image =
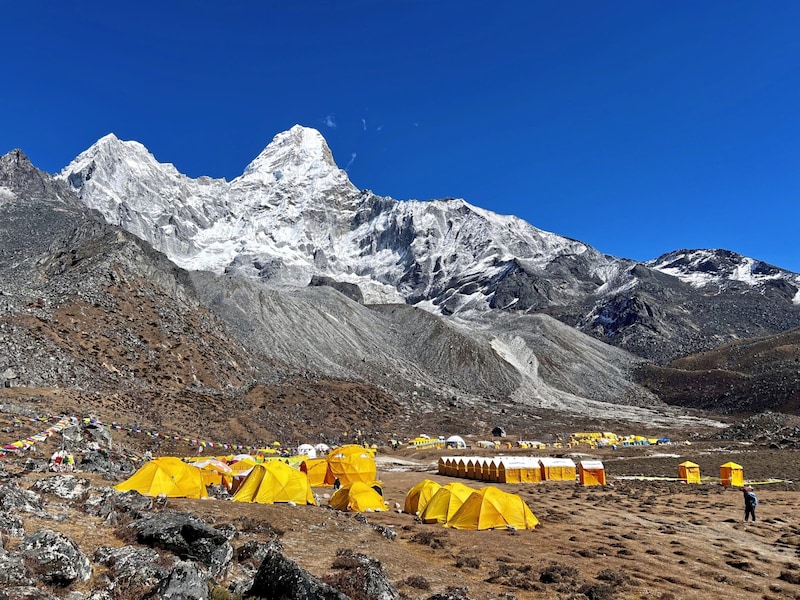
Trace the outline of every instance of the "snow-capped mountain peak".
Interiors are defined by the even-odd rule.
[[[300,176],[328,174],[332,171],[338,171],[331,151],[320,132],[311,128],[295,125],[290,130],[277,134],[269,145],[246,167],[241,179],[247,179],[273,177],[278,180],[291,175]]]
[[[724,249],[703,249],[685,250],[671,252],[646,263],[652,268],[674,276],[696,287],[702,287],[709,284],[720,284],[730,280],[752,285],[757,285],[765,282],[790,276],[790,273],[772,265]]]

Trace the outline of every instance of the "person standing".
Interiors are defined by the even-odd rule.
[[[756,522],[755,507],[757,506],[758,502],[757,498],[753,490],[752,486],[746,486],[743,488],[744,506],[744,521],[747,522],[749,517],[752,517],[752,521]]]

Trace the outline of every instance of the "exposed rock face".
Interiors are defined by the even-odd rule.
[[[31,564],[39,579],[45,582],[60,586],[65,586],[75,581],[86,581],[91,577],[92,571],[91,563],[72,540],[60,533],[45,529],[25,536],[19,544],[19,549],[25,559]]]
[[[220,573],[230,561],[233,555],[233,550],[228,541],[227,536],[189,513],[163,513],[149,515],[132,523],[128,527],[136,533],[137,540],[143,544],[171,551],[181,558],[199,561]]]
[[[268,598],[279,598],[289,600],[349,600],[347,596],[302,570],[295,562],[283,555],[277,543],[271,543],[254,579],[252,586],[245,597]]]

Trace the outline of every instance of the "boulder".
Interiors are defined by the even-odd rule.
[[[22,519],[16,515],[6,511],[0,510],[0,532],[10,536],[21,537],[25,535],[24,525]]]
[[[44,582],[59,586],[66,586],[75,581],[86,581],[91,577],[92,569],[90,562],[74,541],[62,534],[54,531],[44,529],[28,535],[21,540],[19,547],[20,552],[32,571],[36,573],[38,579]]]
[[[48,460],[42,459],[31,458],[27,458],[23,464],[23,470],[31,472],[48,472],[50,468],[50,464]]]
[[[223,570],[233,555],[233,550],[225,535],[190,513],[177,512],[169,513],[150,514],[130,524],[128,528],[135,532],[138,542],[152,547],[156,547],[171,551],[182,559],[197,560],[217,571]]]
[[[25,490],[14,482],[8,482],[0,486],[0,508],[14,512],[22,512],[31,513],[41,517],[45,517],[45,512],[42,503],[41,496],[34,492]]]
[[[194,562],[186,561],[178,561],[168,578],[164,580],[158,590],[157,597],[166,600],[207,600],[209,596],[209,589],[207,578]]]
[[[40,479],[33,484],[30,489],[40,493],[52,494],[62,499],[69,500],[75,500],[84,497],[91,486],[90,480],[66,474],[60,474]]]
[[[95,562],[109,568],[109,577],[112,581],[114,589],[122,590],[141,589],[153,589],[168,576],[169,570],[159,564],[159,554],[151,548],[147,548],[128,546],[114,548],[103,546],[95,551],[93,558]]]
[[[0,600],[58,600],[57,597],[40,590],[38,588],[30,586],[14,586],[0,589]]]
[[[294,561],[283,555],[278,542],[269,542],[266,555],[257,572],[250,590],[246,592],[245,597],[270,598],[279,598],[283,600],[350,600],[347,596],[319,580],[299,567]]]
[[[118,492],[112,488],[91,489],[83,506],[84,511],[90,515],[108,519],[111,514],[124,514],[134,519],[141,518],[152,510],[154,502],[153,497],[145,496],[136,491]]]
[[[92,450],[84,453],[79,463],[79,469],[84,472],[90,472],[101,473],[110,477],[127,477],[136,470],[132,462],[120,456],[118,459],[113,457],[107,452],[103,450]]]
[[[342,587],[346,585],[346,590],[357,590],[359,597],[369,598],[373,600],[399,600],[400,595],[387,578],[382,565],[379,561],[362,554],[349,551],[339,551],[337,555],[337,560],[334,566],[342,570],[337,574],[325,580],[332,585]]]
[[[12,554],[1,548],[0,549],[0,589],[10,586],[22,586],[29,585],[33,583],[28,576],[22,557],[18,555]]]

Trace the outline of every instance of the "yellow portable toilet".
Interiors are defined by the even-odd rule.
[[[475,490],[461,483],[456,482],[445,485],[441,488],[433,495],[420,515],[421,520],[426,523],[446,523],[463,503]]]
[[[505,492],[493,486],[488,486],[473,492],[450,519],[444,525],[456,529],[477,530],[498,529],[533,529],[539,522],[525,502],[519,495]]]
[[[700,483],[701,481],[699,465],[689,461],[679,464],[679,478],[683,479],[687,483]]]
[[[743,467],[733,462],[728,462],[720,466],[720,478],[722,486],[731,486],[742,487],[744,484]]]
[[[137,491],[141,494],[155,497],[159,496],[193,498],[207,498],[208,495],[200,469],[194,466],[190,465],[175,457],[159,457],[146,463],[129,478],[114,487],[115,490],[123,492],[133,490]]]
[[[283,503],[307,504],[316,505],[307,474],[295,469],[280,461],[271,461],[261,465],[255,466],[233,496],[233,502],[252,502],[264,504]]]
[[[429,479],[425,479],[412,487],[407,494],[404,505],[404,512],[411,514],[419,514],[423,511],[430,500],[442,486],[438,483]]]
[[[327,460],[331,474],[334,478],[338,478],[342,486],[357,482],[370,483],[376,479],[377,469],[372,450],[356,445],[347,445],[335,449],[328,455]]]
[[[598,460],[585,460],[579,462],[579,480],[581,485],[585,486],[602,485],[606,485],[606,477],[603,463]]]
[[[385,511],[386,507],[383,497],[372,487],[366,483],[356,481],[348,486],[343,487],[337,490],[332,496],[329,501],[329,505],[341,511],[360,512],[372,512]]]

